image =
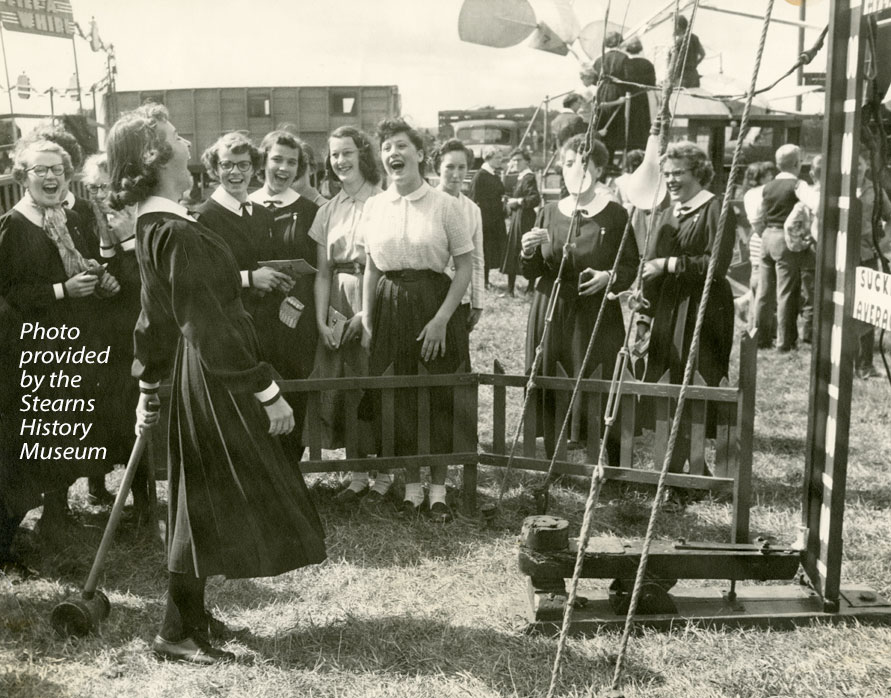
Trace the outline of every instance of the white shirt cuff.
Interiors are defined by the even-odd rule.
[[[160,386],[160,381],[154,382],[147,382],[139,379],[139,386],[140,390],[157,390]]]
[[[65,296],[64,288],[63,283],[54,283],[53,286],[54,295],[56,300],[62,300]]]
[[[247,270],[240,271],[241,280],[241,284],[243,288],[250,288],[250,284],[249,271]]]
[[[264,402],[269,400],[279,392],[278,385],[273,381],[267,388],[260,392],[254,394],[255,398],[260,402]]]

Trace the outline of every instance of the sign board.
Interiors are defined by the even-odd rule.
[[[0,0],[0,18],[4,29],[9,30],[62,38],[72,38],[76,31],[71,2],[64,0]]]
[[[853,318],[871,324],[883,329],[891,331],[891,275],[866,267],[859,266],[856,268]]]
[[[803,72],[803,84],[806,86],[814,86],[825,87],[826,81],[826,72]]]
[[[879,20],[891,17],[891,0],[864,0],[863,3],[862,13],[864,17],[872,15],[876,15]]]

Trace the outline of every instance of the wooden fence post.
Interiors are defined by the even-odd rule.
[[[733,503],[733,543],[749,543],[750,511],[752,496],[752,466],[757,368],[757,329],[751,333],[747,332],[743,333],[740,345],[739,395],[738,402],[736,438],[734,446],[735,456],[733,460],[734,470],[730,472],[734,480]]]

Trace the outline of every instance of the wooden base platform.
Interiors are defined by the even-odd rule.
[[[828,622],[841,622],[853,619],[867,623],[891,624],[891,602],[862,587],[842,587],[840,609],[833,613],[825,611],[820,596],[807,587],[796,584],[781,585],[737,586],[735,600],[728,599],[727,591],[716,588],[675,587],[668,593],[677,608],[677,613],[666,614],[636,615],[635,622],[637,626],[665,630],[691,623],[699,626],[792,628],[816,620]],[[614,611],[607,592],[603,590],[587,597],[587,601],[576,605],[570,630],[573,635],[591,634],[604,629],[622,629],[626,617]],[[529,588],[531,611],[527,632],[556,635],[560,632],[566,596],[559,594],[549,594],[535,589],[530,582]]]

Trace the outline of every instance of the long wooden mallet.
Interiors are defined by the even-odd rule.
[[[121,517],[125,503],[142,456],[150,437],[150,429],[144,429],[136,439],[106,527],[87,580],[79,597],[66,599],[55,606],[51,616],[51,625],[61,636],[84,636],[95,630],[101,621],[108,617],[110,610],[110,603],[107,597],[98,587],[98,579]],[[153,411],[160,409],[158,405],[149,405],[148,410]]]

